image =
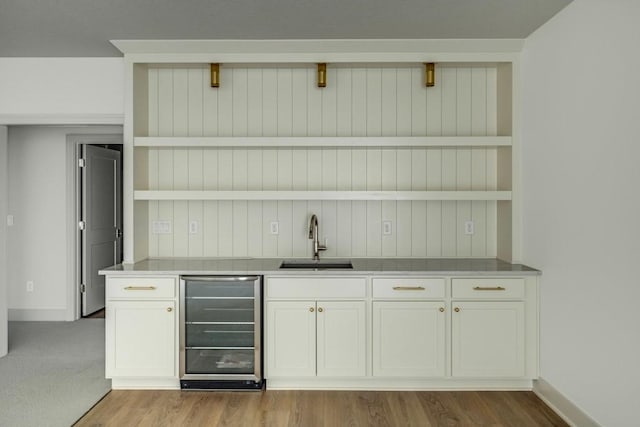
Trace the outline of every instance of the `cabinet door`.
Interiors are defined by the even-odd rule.
[[[443,302],[421,302],[417,301],[397,302],[375,301],[373,305],[373,376],[408,377],[443,377],[445,373],[445,306]]]
[[[524,307],[524,302],[453,302],[452,323],[452,376],[457,377],[523,377],[525,372],[524,345],[525,340]]]
[[[267,305],[266,313],[267,317],[266,323],[267,377],[285,377],[315,376],[316,370],[316,312],[315,301],[269,301]]]
[[[106,310],[106,377],[110,378],[119,377],[176,377],[175,301],[109,301]]]
[[[366,314],[364,301],[317,301],[317,376],[364,376],[366,372]]]

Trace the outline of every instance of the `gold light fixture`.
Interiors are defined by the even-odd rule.
[[[425,86],[427,87],[431,87],[435,86],[435,64],[433,63],[425,63]]]
[[[326,63],[318,63],[317,66],[317,87],[322,88],[326,87],[327,78]]]
[[[211,63],[210,66],[211,88],[218,88],[220,84],[219,64],[215,63]]]

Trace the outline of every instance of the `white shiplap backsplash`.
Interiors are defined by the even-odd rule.
[[[473,136],[496,135],[496,68],[438,68],[436,88],[424,88],[422,68],[328,68],[328,86],[322,90],[315,86],[315,68],[233,68],[221,66],[221,88],[213,89],[208,86],[208,68],[153,68],[149,70],[149,136]],[[149,234],[150,257],[179,256],[198,256],[308,257],[311,245],[307,237],[307,222],[311,212],[319,215],[321,238],[328,238],[328,249],[323,256],[366,257],[483,257],[496,255],[496,201],[149,201],[149,221],[172,221],[172,234]],[[149,190],[496,190],[496,148],[375,148],[321,147],[316,148],[149,148]],[[382,235],[382,220],[393,222],[392,235]],[[464,235],[464,221],[474,220],[475,234]],[[268,227],[272,221],[279,221],[279,235],[271,235]],[[189,221],[199,221],[198,233],[188,234]]]

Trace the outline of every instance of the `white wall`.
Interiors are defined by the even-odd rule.
[[[0,120],[5,116],[49,116],[72,115],[84,116],[97,115],[122,115],[124,110],[123,96],[124,92],[124,71],[123,58],[0,58]]]
[[[14,225],[8,228],[8,302],[10,320],[70,320],[68,302],[73,299],[68,297],[69,286],[67,248],[68,235],[66,226],[68,221],[66,170],[76,166],[67,159],[66,138],[68,134],[122,133],[121,127],[75,127],[18,126],[9,128],[8,156],[9,160],[9,213],[14,216]],[[26,292],[26,281],[34,281],[34,292]]]
[[[6,355],[8,348],[7,313],[7,283],[6,244],[7,240],[5,219],[7,214],[7,168],[8,164],[7,153],[8,130],[6,126],[0,126],[0,357]]]
[[[640,38],[640,3],[635,1],[576,0],[526,40],[524,51],[523,128],[524,262],[542,270],[541,311],[541,377],[599,423],[608,426],[638,425],[637,394],[640,378],[640,334],[638,328],[640,324],[640,282],[637,268],[640,261],[640,233],[637,223],[640,218],[640,81],[637,74],[640,64],[638,49]]]
[[[498,90],[501,75],[496,67],[436,67],[439,84],[431,88],[424,87],[422,67],[413,64],[395,67],[364,66],[328,68],[326,89],[317,88],[314,67],[221,67],[221,88],[210,88],[208,66],[148,68],[148,120],[137,130],[144,136],[261,136],[266,137],[369,136],[485,136],[498,134]],[[172,221],[172,234],[149,234],[148,256],[198,256],[311,257],[311,248],[307,235],[308,218],[314,213],[319,216],[321,240],[328,239],[325,257],[495,257],[497,252],[497,205],[495,201],[191,201],[149,201],[149,221]],[[148,190],[291,190],[354,191],[497,190],[498,166],[496,148],[352,148],[339,147],[281,148],[250,149],[152,148],[148,150]],[[474,220],[474,236],[464,234],[464,222]],[[195,220],[200,223],[199,233],[189,234],[188,223]],[[392,234],[382,234],[382,221],[392,221]],[[270,222],[279,222],[279,235],[270,234]]]

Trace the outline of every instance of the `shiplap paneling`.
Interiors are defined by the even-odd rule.
[[[438,68],[438,85],[424,89],[421,67],[380,68],[328,68],[328,86],[322,90],[315,86],[315,69],[300,67],[221,67],[221,88],[213,89],[208,86],[208,68],[149,68],[149,136],[469,136],[496,135],[496,68]],[[322,241],[329,242],[325,256],[416,257],[428,256],[481,257],[496,255],[496,201],[150,201],[148,205],[150,228],[153,221],[172,221],[172,234],[149,234],[149,256],[310,256],[307,222],[312,212],[319,216]],[[149,147],[149,190],[417,190],[496,190],[496,148],[321,148],[171,148]],[[475,235],[464,235],[464,221],[474,220]],[[382,221],[392,221],[392,235],[382,235]],[[279,235],[270,234],[270,223],[278,221]],[[198,233],[188,233],[191,221],[198,222]]]

